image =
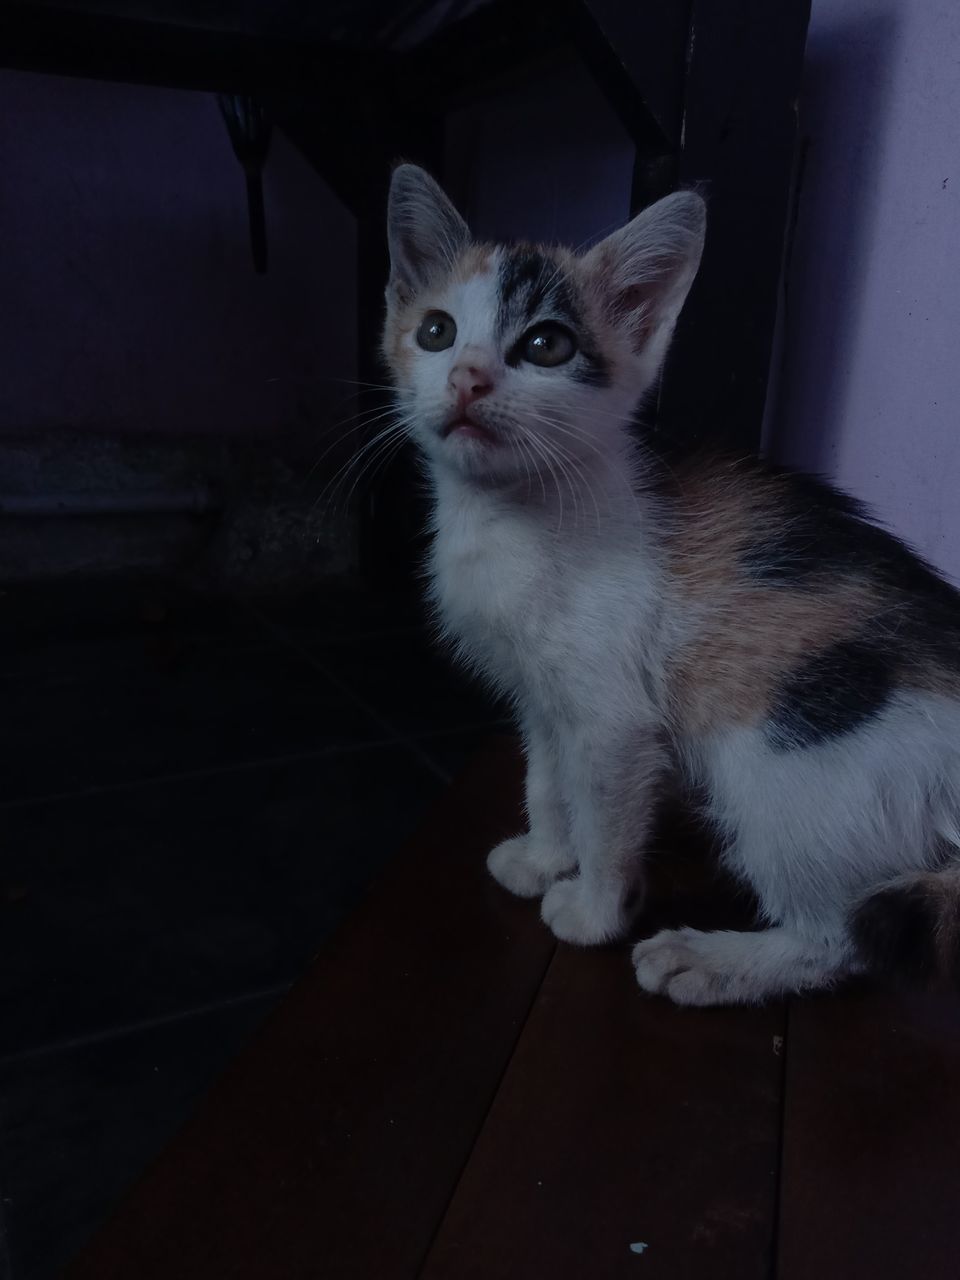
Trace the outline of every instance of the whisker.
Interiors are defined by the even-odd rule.
[[[362,429],[371,427],[377,422],[392,415],[398,415],[399,411],[395,405],[377,412],[372,412],[364,416],[352,426],[341,432],[333,442],[325,449],[311,466],[304,477],[304,484],[309,480],[326,457],[345,441],[347,437]],[[413,421],[408,415],[404,425],[408,425]],[[351,417],[341,421],[344,423],[352,421]],[[339,423],[334,426],[343,425]]]
[[[578,432],[570,429],[554,419],[549,418],[529,412],[528,416],[549,426],[587,446],[603,460],[607,461],[607,455],[592,441]],[[636,493],[628,478],[612,467],[608,471],[618,485],[622,487],[630,498],[635,511],[639,518],[640,512],[639,500]]]
[[[390,423],[361,447],[357,453],[352,455],[347,461],[330,479],[321,491],[313,505],[314,508],[324,500],[329,490],[331,498],[336,494],[338,482],[344,483],[352,468],[360,465],[365,467],[368,455],[385,441],[407,436],[405,423]]]
[[[343,513],[347,511],[361,480],[370,481],[384,470],[403,447],[406,442],[405,437],[394,437],[387,440],[385,444],[375,453],[368,457],[364,466],[359,470],[354,478],[349,490],[345,492],[341,509]]]
[[[528,432],[527,439],[530,444],[544,460],[552,478],[558,495],[559,511],[558,535],[562,532],[563,520],[563,498],[560,480],[553,465],[554,460],[545,448],[536,433]]]
[[[579,487],[576,482],[578,475],[583,478],[587,488],[592,497],[599,522],[599,508],[589,482],[585,480],[579,467],[575,467],[575,459],[555,441],[545,441],[544,445],[552,450],[557,464],[567,481],[574,504],[574,512],[575,526],[580,518]]]

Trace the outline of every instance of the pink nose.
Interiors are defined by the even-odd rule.
[[[460,407],[464,406],[488,394],[493,388],[493,380],[491,374],[481,366],[470,364],[458,363],[451,371],[449,377],[449,385],[457,394]]]

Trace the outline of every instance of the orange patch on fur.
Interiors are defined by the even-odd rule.
[[[673,708],[679,727],[686,732],[702,732],[730,725],[760,723],[770,712],[776,691],[788,675],[820,651],[855,633],[876,606],[876,598],[869,588],[842,581],[817,594],[743,584],[718,589],[714,597],[688,602],[700,614],[696,638],[681,647],[670,665],[668,677]]]
[[[702,732],[726,726],[760,723],[770,712],[777,689],[790,674],[817,653],[856,633],[881,605],[878,593],[868,582],[841,575],[814,591],[754,582],[741,564],[744,552],[763,540],[765,525],[774,531],[778,519],[776,481],[759,476],[750,480],[730,467],[705,465],[676,474],[679,522],[666,541],[670,576],[682,599],[684,616],[695,618],[693,636],[680,646],[668,668],[668,685],[673,713],[682,732]]]
[[[477,243],[470,245],[462,252],[453,268],[452,274],[453,278],[459,281],[465,281],[477,275],[488,273],[492,268],[492,262],[494,251],[493,246]]]

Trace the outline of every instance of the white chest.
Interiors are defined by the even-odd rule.
[[[528,703],[579,719],[601,700],[637,695],[626,691],[644,651],[649,652],[654,615],[650,584],[641,557],[620,548],[576,541],[566,544],[525,518],[488,518],[467,510],[440,524],[431,555],[433,595],[446,628],[468,658],[489,674],[499,685]]]
[[[542,646],[547,634],[555,628],[561,606],[556,579],[556,569],[540,539],[516,522],[457,519],[442,527],[435,538],[431,555],[433,592],[445,625],[470,656],[498,679],[513,685],[533,662],[543,659]]]

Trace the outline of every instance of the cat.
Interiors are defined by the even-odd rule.
[[[403,163],[393,173],[388,212],[390,262],[383,344],[401,420],[422,454],[432,499],[429,598],[459,657],[512,699],[525,747],[527,831],[494,847],[486,863],[492,876],[511,893],[541,899],[541,918],[559,939],[578,945],[623,939],[643,904],[644,852],[657,799],[677,772],[701,789],[728,868],[754,891],[765,927],[751,932],[666,929],[634,945],[632,958],[639,987],[689,1006],[750,1002],[821,988],[872,966],[960,977],[960,596],[933,569],[870,519],[859,503],[824,483],[762,462],[705,453],[670,459],[637,424],[637,412],[656,383],[677,318],[699,266],[706,225],[705,202],[689,190],[668,195],[583,254],[552,246],[477,244],[451,201],[423,169]]]

